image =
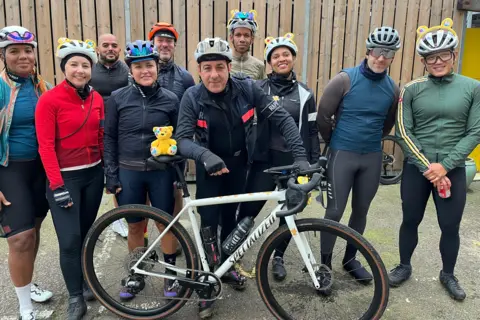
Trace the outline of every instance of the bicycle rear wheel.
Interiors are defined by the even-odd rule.
[[[403,165],[404,155],[403,150],[398,142],[397,138],[391,135],[387,135],[382,140],[382,166],[380,180],[381,185],[389,185],[397,183],[401,179],[403,170]]]
[[[296,245],[291,241],[284,253],[285,266],[289,271],[286,279],[281,282],[275,281],[274,277],[268,274],[270,259],[276,248],[287,240],[291,238],[291,232],[286,225],[278,229],[269,236],[263,244],[258,254],[256,266],[258,290],[269,311],[278,319],[326,319],[330,320],[371,319],[380,319],[388,303],[389,291],[388,276],[381,258],[372,246],[360,234],[346,226],[333,221],[321,219],[302,219],[296,221],[298,233],[306,238],[315,257],[317,265],[313,266],[314,270],[319,270],[321,261],[320,252],[320,238],[317,234],[326,233],[334,235],[337,239],[335,248],[341,247],[340,253],[333,253],[332,264],[332,293],[327,296],[322,296],[315,288],[308,272],[303,271],[304,264]],[[359,284],[347,272],[343,272],[342,264],[334,263],[336,257],[341,256],[341,261],[346,244],[352,244],[364,258],[358,259],[370,272],[374,280],[368,285]],[[346,298],[349,290],[358,289],[350,298]],[[369,291],[373,297],[365,296]],[[340,245],[343,241],[345,246]]]
[[[170,224],[173,219],[170,215],[156,208],[143,205],[127,205],[121,206],[106,213],[96,220],[86,236],[82,252],[82,268],[85,280],[100,303],[115,314],[128,319],[160,319],[170,316],[181,308],[192,294],[194,290],[180,287],[177,297],[173,298],[163,297],[163,291],[158,289],[164,286],[165,278],[152,276],[143,276],[141,280],[144,286],[132,300],[124,301],[120,294],[120,300],[117,300],[121,289],[125,284],[121,282],[127,277],[132,276],[130,269],[136,261],[140,258],[147,248],[143,247],[137,248],[131,252],[128,249],[127,240],[122,237],[116,235],[113,229],[109,227],[114,221],[121,221],[125,218],[146,218],[149,229],[150,239],[153,242],[164,228]],[[170,230],[182,248],[184,253],[181,261],[177,258],[176,266],[189,271],[185,277],[194,280],[198,266],[198,253],[188,233],[180,223],[176,223]],[[161,274],[166,272],[165,264],[161,262],[163,258],[162,249],[156,246],[150,255],[138,265],[140,269],[154,273]],[[115,261],[120,261],[120,267],[114,268]],[[145,298],[155,300],[145,302]],[[122,251],[121,245],[125,245]]]

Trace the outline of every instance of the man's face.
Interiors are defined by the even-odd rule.
[[[155,36],[154,39],[154,44],[156,47],[159,53],[160,57],[161,60],[165,62],[169,61],[173,56],[175,51],[175,40],[169,37]]]
[[[375,48],[370,50],[366,57],[368,65],[371,70],[376,73],[383,73],[391,64],[394,58],[395,51],[384,48]]]
[[[234,30],[230,35],[230,39],[233,44],[234,49],[235,49],[238,53],[243,54],[249,51],[252,43],[253,41],[253,37],[252,32],[249,28],[240,27],[235,29]]]
[[[229,77],[229,73],[231,69],[231,64],[224,60],[218,60],[216,61],[205,61],[200,63],[198,67],[198,71],[202,82],[209,91],[213,93],[217,93],[222,92],[225,88],[227,84]]]
[[[99,38],[99,44],[96,50],[99,56],[101,62],[112,63],[116,62],[119,58],[120,50],[116,37],[112,35],[105,35]]]

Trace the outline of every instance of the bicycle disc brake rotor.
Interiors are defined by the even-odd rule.
[[[145,247],[136,247],[133,251],[126,255],[124,262],[124,267],[127,272],[130,272],[132,268],[140,259],[146,251],[148,249]],[[152,270],[155,264],[159,260],[155,250],[152,250],[142,261],[138,266],[138,268],[148,272]]]

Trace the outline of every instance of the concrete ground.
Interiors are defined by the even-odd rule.
[[[467,299],[462,303],[455,302],[446,295],[438,280],[438,275],[441,268],[441,260],[438,248],[438,243],[440,234],[432,201],[428,205],[427,212],[420,228],[420,241],[412,260],[414,275],[403,287],[391,290],[389,303],[383,319],[462,319],[469,320],[480,319],[480,215],[478,210],[480,203],[480,183],[473,183],[468,194],[466,207],[461,229],[461,248],[456,270],[456,274],[467,293]],[[381,186],[370,210],[366,236],[380,254],[388,270],[398,262],[398,231],[401,221],[401,203],[399,197],[399,185]],[[49,303],[38,305],[38,319],[65,319],[66,304],[68,297],[58,263],[58,245],[51,218],[47,217],[42,230],[42,241],[36,265],[34,280],[54,292],[54,298]],[[214,319],[231,319],[260,320],[272,318],[260,297],[253,279],[251,279],[245,292],[236,292],[229,288],[225,289],[224,298],[216,304]],[[14,289],[9,279],[7,262],[8,250],[6,241],[0,241],[0,248],[0,298],[0,320],[17,319],[17,302]],[[97,302],[88,303],[89,310],[85,319],[118,319]],[[197,319],[196,306],[190,302],[171,319]],[[299,217],[323,217],[324,209],[314,201]],[[260,239],[243,259],[245,267],[253,265],[259,248],[262,242]],[[105,196],[100,210],[103,214],[112,207],[111,196]],[[325,318],[320,315],[311,314],[311,318]],[[348,212],[341,221],[348,221]],[[182,220],[183,224],[188,227],[189,221]],[[300,307],[308,302],[299,301]],[[273,208],[271,203],[266,208]]]

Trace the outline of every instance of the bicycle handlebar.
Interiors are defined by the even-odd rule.
[[[302,192],[302,200],[294,207],[290,209],[283,211],[277,212],[277,217],[284,217],[295,214],[302,211],[307,204],[308,199],[307,194],[315,188],[319,183],[321,179],[321,174],[315,172],[311,179],[308,183],[304,184],[296,184],[294,178],[290,178],[287,183],[288,188],[298,191]]]

